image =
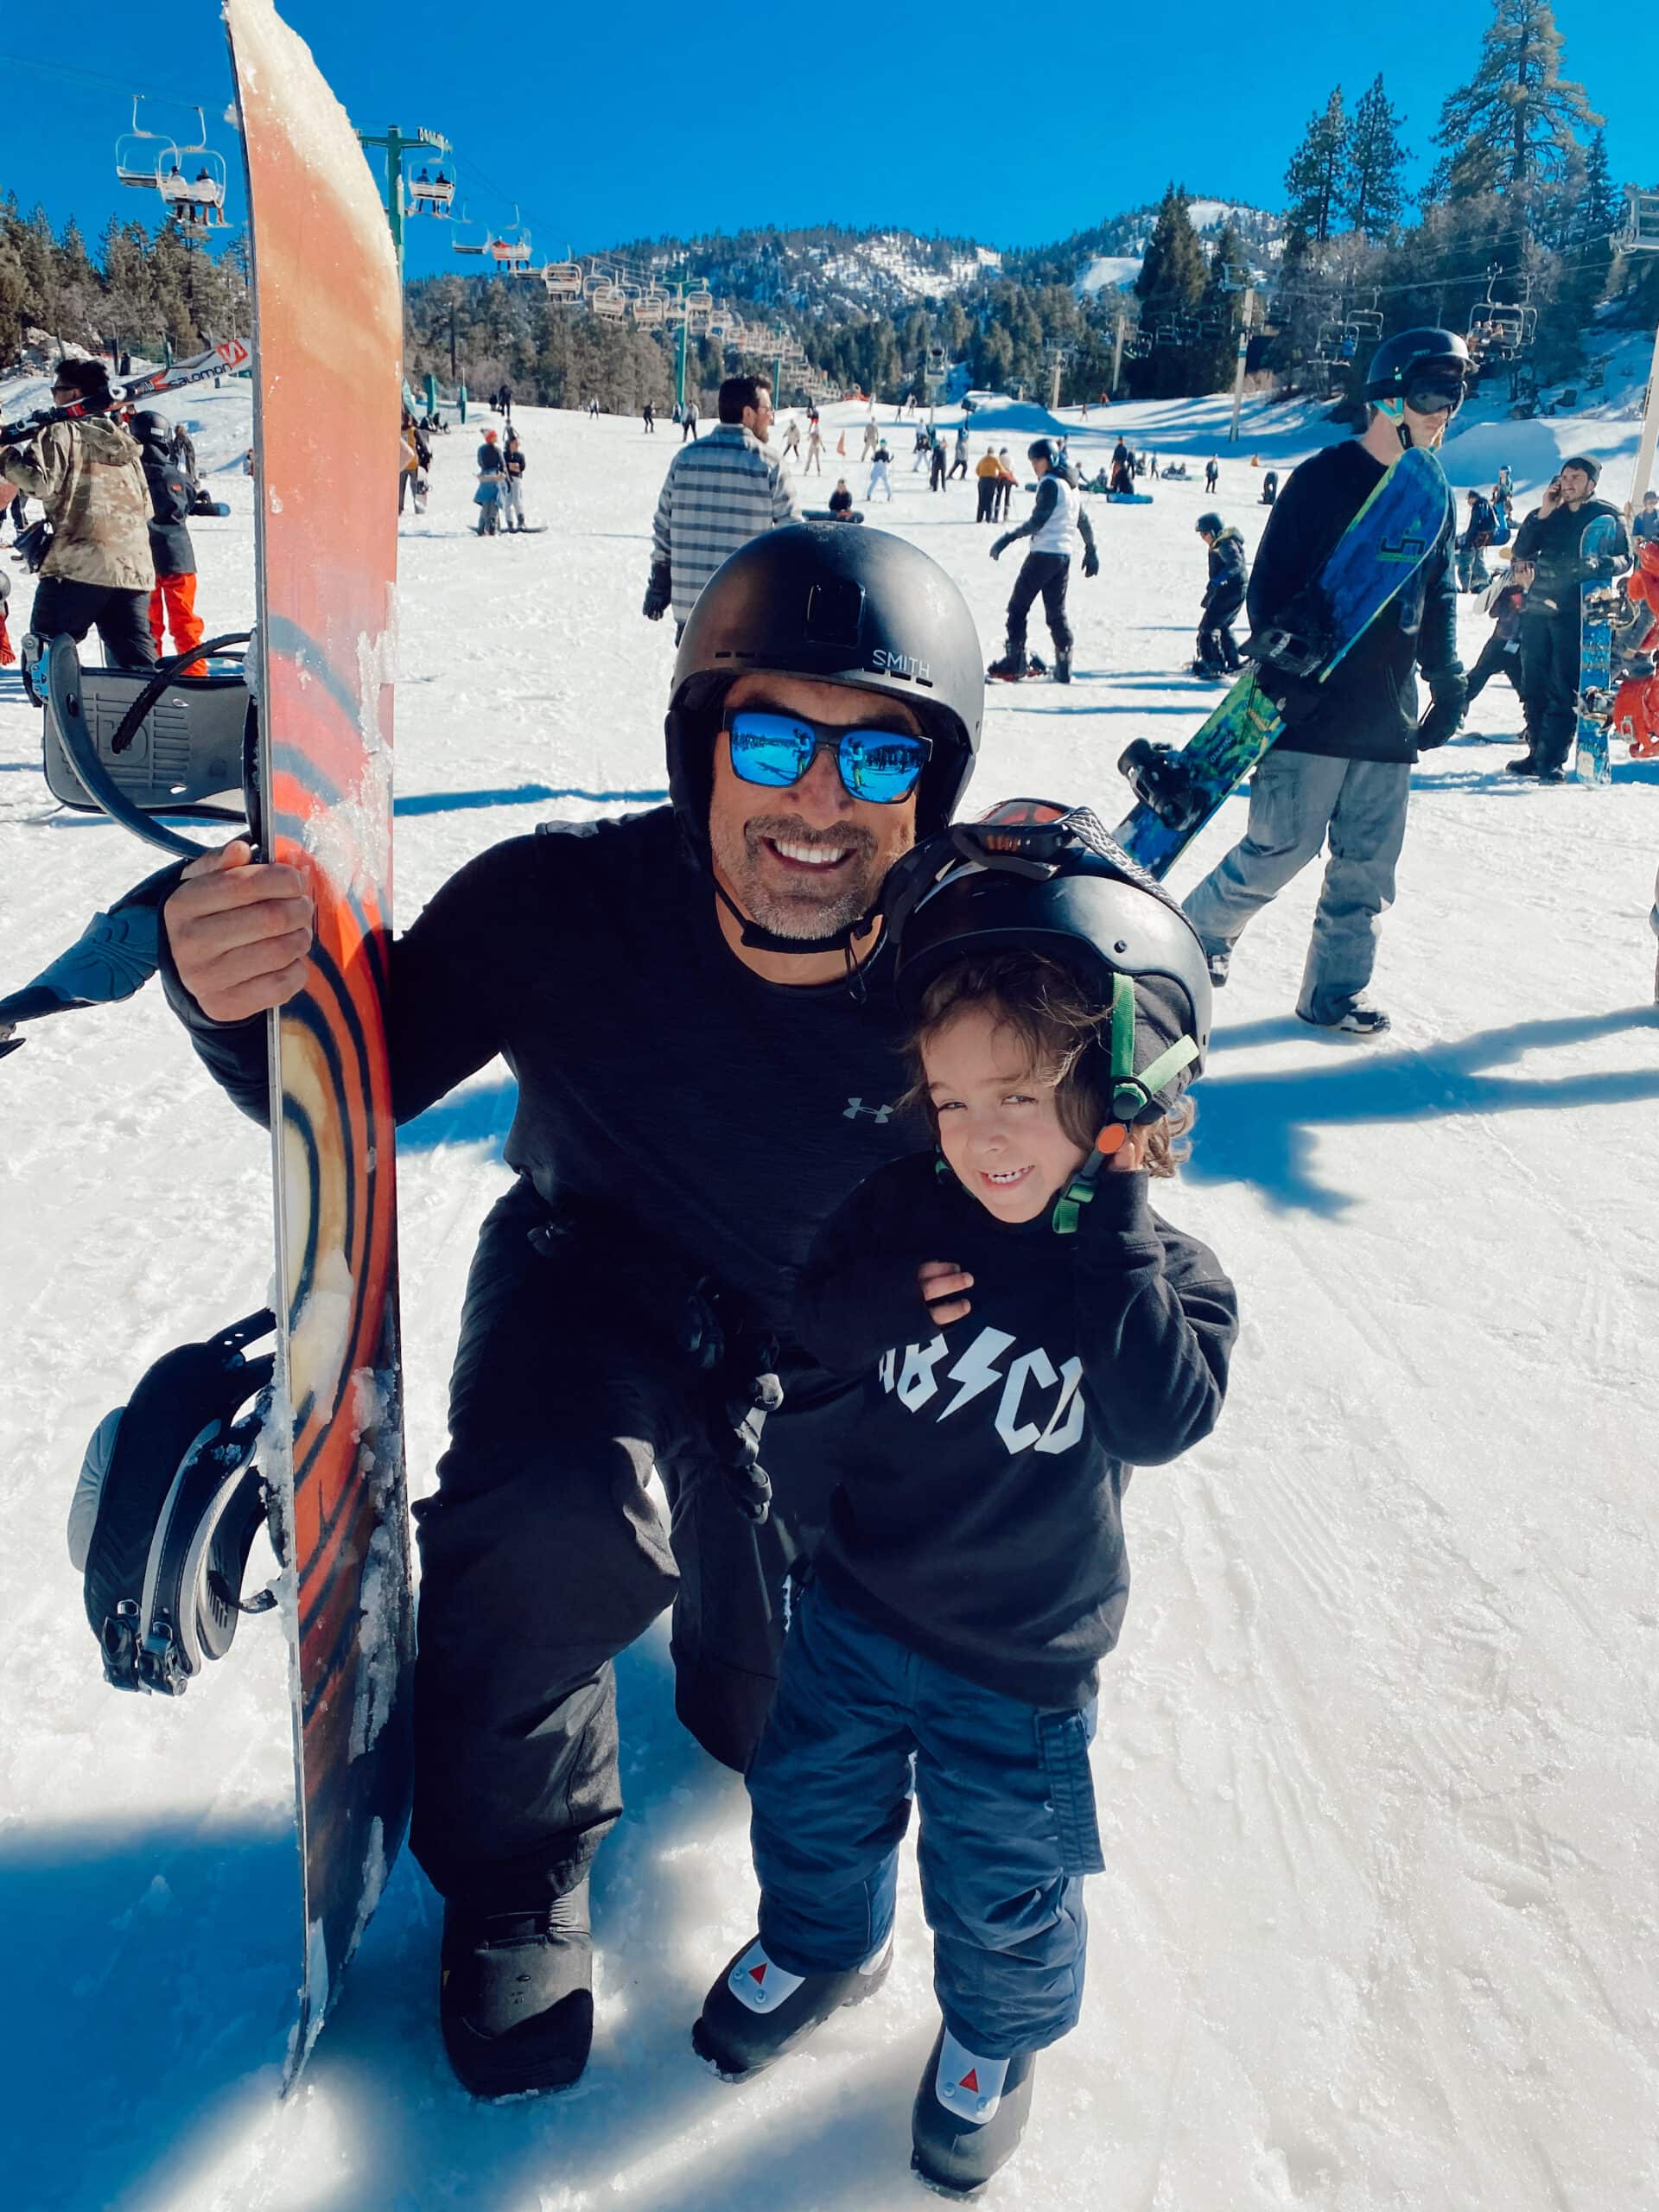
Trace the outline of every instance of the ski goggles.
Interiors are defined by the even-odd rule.
[[[1459,410],[1466,395],[1465,383],[1461,375],[1451,376],[1443,373],[1435,377],[1418,377],[1407,379],[1402,394],[1405,405],[1414,412],[1425,415],[1444,412],[1453,416]]]
[[[890,805],[912,796],[932,753],[931,740],[912,733],[876,728],[825,726],[796,715],[772,710],[740,709],[728,715],[724,725],[733,771],[744,782],[766,788],[787,789],[803,781],[820,750],[832,753],[842,784],[849,797],[868,803]]]

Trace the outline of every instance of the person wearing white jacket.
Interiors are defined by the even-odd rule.
[[[653,524],[651,574],[642,610],[648,620],[660,620],[671,605],[679,634],[708,579],[736,549],[767,530],[802,519],[793,491],[785,477],[781,460],[769,451],[766,441],[774,414],[770,381],[762,377],[738,376],[726,378],[719,389],[719,424],[714,431],[676,453],[663,485]]]
[[[999,537],[989,550],[994,560],[1019,538],[1030,537],[1033,542],[1017,577],[1007,613],[1006,657],[990,665],[988,675],[1011,681],[1037,671],[1027,660],[1026,644],[1028,612],[1039,594],[1055,651],[1054,681],[1070,683],[1073,634],[1066,613],[1066,599],[1071,557],[1082,542],[1084,576],[1090,579],[1098,574],[1099,563],[1091,527],[1070,467],[1060,462],[1053,442],[1045,437],[1033,442],[1027,453],[1039,480],[1033,511],[1026,522]]]

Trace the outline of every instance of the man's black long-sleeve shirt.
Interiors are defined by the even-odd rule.
[[[676,817],[664,807],[616,821],[565,825],[494,845],[452,876],[391,948],[388,1036],[395,1116],[404,1123],[500,1054],[519,1085],[505,1158],[551,1204],[568,1194],[589,1200],[722,1285],[780,1334],[785,1332],[796,1275],[819,1225],[870,1171],[913,1144],[895,1109],[906,1085],[887,952],[865,963],[861,999],[842,982],[805,988],[766,983],[738,961],[720,934],[710,881],[684,858]],[[245,1113],[264,1124],[268,1116],[264,1017],[220,1026],[201,1015],[164,957],[167,994],[209,1070]]]
[[[1448,495],[1445,521],[1433,550],[1406,588],[1372,624],[1325,683],[1296,679],[1264,668],[1262,684],[1281,704],[1286,724],[1276,750],[1391,761],[1414,760],[1419,706],[1414,669],[1420,664],[1430,679],[1459,670],[1456,635],[1457,596],[1452,566],[1456,515]],[[1256,636],[1274,626],[1314,578],[1384,473],[1383,466],[1355,438],[1315,454],[1294,470],[1275,501],[1253,563],[1247,598],[1250,625]]]
[[[1056,1236],[1046,1215],[1023,1226],[997,1222],[925,1153],[879,1170],[823,1228],[803,1277],[794,1332],[815,1359],[835,1372],[868,1374],[861,1417],[843,1433],[829,1525],[813,1560],[829,1593],[893,1637],[982,1687],[1043,1708],[1075,1707],[1095,1692],[1098,1662],[1116,1643],[1129,1587],[1120,1501],[1131,1467],[1169,1461],[1208,1434],[1218,1418],[1236,1325],[1236,1294],[1212,1253],[1151,1212],[1145,1173],[1103,1173],[1077,1235]],[[954,1261],[974,1276],[970,1313],[943,1332],[936,1328],[917,1287],[916,1268],[926,1260]]]

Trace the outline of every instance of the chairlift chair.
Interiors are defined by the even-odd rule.
[[[590,292],[588,303],[592,313],[608,320],[619,320],[626,316],[626,301],[623,292],[613,283],[597,284]]]
[[[582,297],[583,275],[580,264],[571,261],[547,263],[542,271],[542,279],[549,297],[556,301],[577,301]]]
[[[512,271],[528,267],[531,257],[531,233],[519,219],[519,210],[515,203],[513,224],[505,226],[488,239],[487,251],[498,265]]]
[[[452,251],[460,255],[483,256],[488,249],[489,238],[486,226],[472,225],[464,203],[460,217],[455,219],[458,227],[451,240]],[[461,226],[469,231],[475,229],[483,231],[484,236],[477,238],[461,236]]]
[[[1624,219],[1616,243],[1625,251],[1659,251],[1659,192],[1628,188]]]
[[[654,288],[648,288],[632,302],[633,319],[640,327],[659,327],[664,323],[667,303],[664,296]]]
[[[167,134],[144,130],[139,124],[139,110],[143,95],[133,96],[131,129],[116,140],[115,161],[118,181],[124,186],[153,190],[158,188],[161,174],[170,161],[176,167],[179,149]]]
[[[225,160],[207,144],[204,111],[198,107],[198,137],[195,141],[173,145],[171,160],[158,168],[156,182],[171,219],[186,235],[205,238],[213,229],[224,227],[227,175]]]
[[[1144,360],[1151,357],[1154,348],[1154,342],[1150,334],[1137,332],[1126,337],[1123,350],[1125,358],[1132,361]]]

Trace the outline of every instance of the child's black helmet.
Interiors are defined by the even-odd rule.
[[[737,550],[709,579],[696,602],[679,645],[665,729],[671,797],[692,851],[706,861],[713,749],[726,694],[739,675],[763,670],[888,695],[909,707],[935,746],[918,791],[916,835],[925,838],[948,823],[972,772],[980,738],[984,695],[983,654],[971,615],[957,586],[935,562],[917,548],[887,532],[826,523],[792,525],[762,533]]]
[[[1133,1067],[1124,1067],[1126,1037],[1116,1038],[1110,1086],[1114,1114],[1123,1123],[1160,1118],[1201,1071],[1211,1018],[1211,986],[1203,947],[1185,915],[1161,886],[1116,844],[1090,810],[1022,799],[997,808],[982,822],[960,824],[912,850],[889,874],[882,900],[895,953],[895,990],[905,1013],[913,1017],[931,982],[966,955],[1018,950],[1040,954],[1071,969],[1105,1009],[1123,1006],[1122,978],[1133,990]]]

